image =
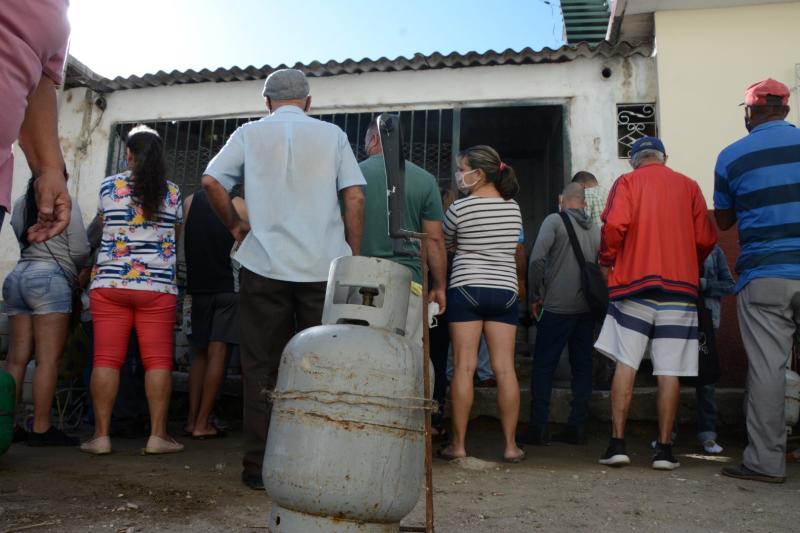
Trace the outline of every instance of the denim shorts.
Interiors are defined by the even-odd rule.
[[[70,313],[72,306],[72,291],[69,283],[57,264],[43,261],[25,261],[17,264],[13,271],[7,276],[3,284],[2,293],[6,312],[9,316],[20,315],[40,315],[54,313]]]
[[[518,297],[515,292],[507,289],[492,288],[471,286],[460,286],[447,290],[447,307],[446,314],[448,322],[487,321],[506,323],[517,326],[519,319]]]

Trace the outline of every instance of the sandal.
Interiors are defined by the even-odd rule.
[[[514,457],[508,458],[504,456],[503,458],[503,462],[506,463],[512,464],[516,464],[520,463],[526,459],[526,454],[524,450],[520,450],[521,452],[520,454]]]
[[[215,427],[216,432],[211,434],[199,435],[190,434],[193,440],[208,440],[219,439],[227,437],[227,432]]]
[[[146,447],[141,450],[144,455],[153,455],[183,452],[184,446],[176,441],[171,436],[165,439],[163,438],[151,435],[148,440]]]
[[[85,442],[80,445],[80,451],[86,453],[97,455],[106,455],[112,452],[110,437],[106,436],[100,436]]]
[[[441,459],[448,461],[452,461],[458,459],[466,457],[466,455],[462,456],[457,456],[453,454],[446,451],[449,446],[450,445],[444,446],[439,448],[436,452],[436,456]]]

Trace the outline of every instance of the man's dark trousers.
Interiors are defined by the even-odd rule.
[[[245,474],[261,476],[263,460],[272,407],[268,394],[275,388],[281,356],[286,344],[296,332],[320,324],[325,299],[326,282],[306,283],[282,281],[263,277],[242,268],[240,293],[241,357],[244,402],[243,425],[243,469]]]
[[[574,314],[560,314],[544,311],[538,326],[533,358],[531,424],[535,428],[545,428],[549,419],[549,408],[554,374],[564,347],[568,344],[572,379],[571,383],[572,393],[571,411],[567,424],[576,428],[583,429],[588,417],[588,405],[592,391],[592,360],[594,320],[590,313]]]

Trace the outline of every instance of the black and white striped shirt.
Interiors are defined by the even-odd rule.
[[[515,259],[515,253],[522,226],[521,212],[516,201],[498,198],[475,197],[472,196],[454,201],[445,215],[444,226],[445,242],[448,249],[454,246],[456,250],[449,287],[472,286],[499,288],[518,292],[518,282]]]

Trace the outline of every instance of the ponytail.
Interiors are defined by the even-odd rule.
[[[488,182],[493,184],[503,199],[508,200],[514,198],[519,191],[519,186],[514,169],[502,161],[496,150],[489,146],[483,145],[479,145],[467,149],[459,153],[459,157],[466,159],[471,169],[482,169]]]
[[[514,198],[519,191],[519,184],[515,172],[512,167],[504,164],[504,168],[499,171],[497,180],[493,182],[500,195],[506,200]]]
[[[133,197],[141,206],[145,219],[150,220],[155,219],[167,194],[166,169],[163,142],[156,131],[144,126],[138,126],[131,131],[127,140],[126,147],[131,151],[133,158],[132,176],[133,180]]]

